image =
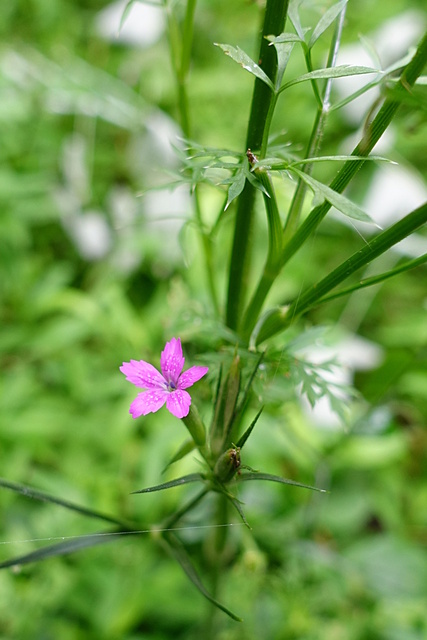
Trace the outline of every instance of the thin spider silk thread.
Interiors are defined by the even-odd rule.
[[[243,522],[241,523],[229,523],[209,525],[199,525],[184,527],[160,528],[154,528],[134,531],[106,532],[67,536],[55,536],[42,538],[22,539],[16,540],[0,541],[0,545],[21,544],[35,542],[62,541],[76,539],[81,539],[108,536],[113,536],[140,535],[150,533],[154,534],[171,531],[181,531],[201,529],[208,529],[224,527],[245,526]]]

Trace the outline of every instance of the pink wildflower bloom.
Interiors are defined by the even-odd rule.
[[[184,360],[180,339],[172,338],[170,342],[167,342],[161,354],[161,373],[152,365],[142,360],[140,361],[133,360],[123,363],[119,370],[126,376],[126,379],[138,387],[146,390],[138,394],[131,404],[129,411],[134,419],[152,412],[158,411],[165,403],[168,410],[177,418],[182,418],[188,415],[192,399],[186,389],[202,378],[208,371],[208,367],[200,366],[194,366],[183,372]]]

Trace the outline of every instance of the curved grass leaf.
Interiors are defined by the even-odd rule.
[[[326,200],[337,209],[345,215],[356,220],[364,222],[378,226],[367,213],[363,211],[360,207],[341,194],[335,191],[326,185],[318,181],[308,174],[294,167],[289,167],[289,170],[295,173],[312,189],[316,196],[320,196],[322,201]]]
[[[227,44],[213,43],[222,49],[226,55],[230,56],[233,60],[239,64],[245,69],[269,86],[272,91],[275,91],[272,81],[256,62],[251,59],[242,49]]]
[[[74,538],[57,544],[47,546],[27,554],[13,558],[4,562],[0,563],[0,569],[19,566],[34,562],[41,561],[53,557],[65,555],[88,548],[116,540],[121,536],[117,534],[128,533],[132,534],[132,530],[126,530],[118,529],[110,531],[80,536]]]
[[[353,285],[340,290],[336,293],[324,297],[319,300],[319,304],[330,301],[364,288],[378,284],[394,276],[417,267],[427,262],[427,252],[421,256],[415,259],[408,261],[401,265],[396,267],[393,269],[378,275],[367,278]]]
[[[161,473],[164,473],[171,465],[180,460],[187,455],[197,447],[193,439],[189,439],[184,442],[179,448],[176,452]]]
[[[235,614],[230,610],[219,602],[207,591],[191,561],[184,546],[176,535],[170,533],[168,534],[164,534],[160,539],[164,546],[170,554],[180,565],[190,580],[196,587],[203,596],[215,606],[226,614],[235,621],[242,622],[242,619]]]
[[[131,495],[138,494],[155,492],[182,485],[195,482],[204,481],[205,477],[199,473],[193,473],[161,484],[139,490],[131,492]]]
[[[242,474],[237,477],[237,481],[263,480],[300,487],[320,492],[327,493],[326,490],[311,486],[278,476],[266,473],[255,472],[253,473],[248,473]]]
[[[22,495],[44,502],[52,503],[73,511],[80,513],[82,515],[103,520],[115,524],[125,527],[127,527],[127,524],[113,517],[103,513],[71,502],[51,495],[24,485],[8,481],[0,477],[0,487],[11,490]]]
[[[342,65],[338,65],[340,66],[318,69],[302,75],[286,83],[280,88],[279,93],[294,85],[305,81],[309,81],[319,79],[337,78],[357,75],[361,75],[375,73],[375,74],[382,73],[380,70],[364,66]]]
[[[353,273],[369,263],[415,231],[427,223],[427,202],[396,223],[370,240],[371,241],[341,264],[324,278],[309,288],[296,299],[292,304],[287,307],[273,309],[264,315],[254,330],[252,340],[261,343],[268,338],[286,329],[295,318],[317,304],[321,300],[334,288]]]

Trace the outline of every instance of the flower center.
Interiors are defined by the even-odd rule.
[[[175,391],[177,387],[175,383],[173,383],[175,382],[170,380],[168,384],[168,391],[170,392]]]

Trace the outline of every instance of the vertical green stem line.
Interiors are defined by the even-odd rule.
[[[237,329],[241,319],[244,302],[244,294],[248,287],[249,271],[249,248],[253,223],[253,217],[255,197],[255,188],[247,182],[238,200],[233,242],[230,261],[229,272],[226,314],[226,325],[232,329]],[[261,37],[259,58],[258,62],[261,67],[274,83],[277,71],[277,55],[274,47],[270,47],[265,35],[279,35],[284,29],[288,6],[288,0],[267,0]],[[274,98],[274,92],[263,82],[257,78],[255,80],[246,140],[246,147],[258,151],[263,145],[267,121],[271,122],[270,104]]]
[[[207,558],[206,565],[211,567],[210,586],[213,599],[220,600],[221,580],[225,572],[225,553],[229,531],[227,526],[220,526],[213,530],[213,538],[211,543],[206,551]],[[227,523],[229,511],[227,498],[223,494],[218,494],[216,498],[217,499],[216,512],[216,524],[221,525]],[[214,606],[210,605],[209,606],[206,622],[206,632],[205,636],[206,640],[213,640],[217,637],[215,621],[217,610]]]
[[[191,124],[189,103],[187,87],[190,68],[194,26],[194,18],[197,0],[187,0],[186,12],[183,24],[182,35],[180,35],[177,23],[172,13],[168,13],[172,63],[176,78],[178,94],[178,107],[181,126],[184,136],[187,140],[191,140]],[[197,184],[194,191],[194,212],[201,239],[208,288],[215,314],[219,316],[219,306],[214,275],[213,257],[211,241],[205,229],[201,210],[199,189]]]

